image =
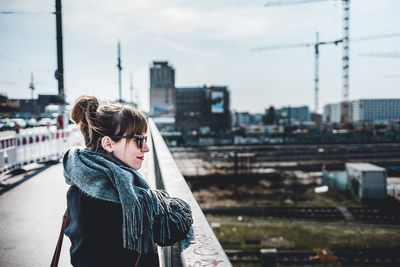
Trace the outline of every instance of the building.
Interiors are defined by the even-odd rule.
[[[0,112],[4,112],[6,116],[17,116],[25,118],[36,117],[42,116],[44,114],[46,106],[52,104],[59,104],[59,99],[58,95],[47,95],[39,94],[37,99],[9,99],[5,96],[0,96]]]
[[[0,117],[9,117],[9,114],[12,113],[18,112],[19,108],[19,101],[14,99],[8,99],[8,97],[0,94]]]
[[[254,114],[252,114],[248,112],[234,112],[232,115],[232,120],[233,126],[238,127],[236,126],[258,124],[262,124],[263,114],[258,113]]]
[[[175,108],[175,71],[173,67],[169,65],[167,61],[153,61],[153,64],[150,68],[150,110],[152,115],[173,115]]]
[[[310,121],[310,115],[308,106],[302,106],[298,107],[284,107],[278,110],[277,113],[280,117],[285,118],[286,118],[292,122],[303,122]]]
[[[27,114],[26,118],[33,115],[38,116],[44,112],[45,106],[40,104],[39,104],[37,99],[32,100],[30,99],[18,99],[19,103],[19,108],[18,113]]]
[[[57,95],[43,94],[39,94],[37,99],[32,100],[30,99],[19,99],[19,113],[23,114],[27,117],[32,116],[38,116],[45,115],[46,117],[46,106],[51,105],[57,105],[58,108],[59,100],[59,96]]]
[[[247,125],[251,124],[251,114],[248,112],[234,112],[233,117],[233,124],[234,126]]]
[[[60,95],[54,94],[56,95],[46,94],[39,94],[38,97],[37,103],[43,106],[45,106],[51,104],[57,104],[61,103],[59,96]]]
[[[204,86],[202,87],[176,88],[176,102],[175,125],[176,130],[186,134],[194,134],[223,133],[231,131],[230,99],[229,92],[226,86],[219,87],[215,86],[208,87]]]
[[[351,117],[353,122],[362,122],[366,121],[375,122],[383,122],[393,120],[400,120],[400,99],[360,99],[351,102]]]
[[[358,99],[350,102],[349,115],[351,122],[374,122],[372,123],[386,122],[392,120],[400,120],[400,99]],[[342,112],[341,107],[341,103],[334,104],[328,104],[324,106],[323,119],[323,123],[337,123],[341,122]]]
[[[323,116],[322,114],[322,119],[324,123],[340,123],[341,121],[341,105],[340,103],[336,103],[334,104],[326,104],[324,107]]]

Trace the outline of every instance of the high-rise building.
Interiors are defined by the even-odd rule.
[[[400,120],[400,99],[360,99],[351,102],[352,121],[356,122],[363,121],[368,121],[375,122],[393,120]]]
[[[213,86],[205,87],[176,88],[176,107],[175,122],[176,130],[186,133],[192,132],[207,133],[224,133],[231,130],[231,126],[230,101],[229,92],[226,86],[221,87]]]
[[[175,110],[175,71],[173,67],[169,65],[167,61],[153,61],[153,64],[150,68],[150,107],[152,115],[173,115]]]
[[[350,102],[350,118],[352,122],[383,122],[391,120],[400,120],[400,99],[359,99]],[[334,104],[328,104],[324,106],[323,121],[326,123],[337,123],[341,122],[342,112],[341,107],[341,103]]]

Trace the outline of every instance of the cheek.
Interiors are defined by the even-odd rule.
[[[131,161],[135,160],[138,155],[137,156],[138,152],[137,154],[137,148],[136,150],[133,146],[129,145],[126,150],[124,155],[125,157],[126,158]]]

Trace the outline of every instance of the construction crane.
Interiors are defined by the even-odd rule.
[[[343,39],[341,39],[330,41],[324,41],[326,42],[319,41],[319,35],[317,31],[316,35],[316,39],[315,43],[305,43],[282,45],[278,45],[256,48],[249,50],[255,52],[267,50],[271,50],[291,48],[306,47],[314,47],[315,65],[315,75],[314,79],[315,83],[315,94],[314,98],[315,102],[315,112],[318,113],[319,101],[319,46],[322,45],[333,44],[337,45],[343,42]],[[365,36],[364,37],[352,38],[351,41],[366,41],[376,39],[391,38],[396,37],[400,37],[400,32],[396,32],[394,33]],[[362,53],[358,56],[381,57],[385,57],[389,58],[390,57],[394,58],[396,57],[400,57],[400,53],[392,52],[371,52],[367,53]]]
[[[313,46],[314,48],[315,64],[314,89],[315,87],[314,100],[314,105],[315,113],[319,112],[318,111],[319,105],[319,46],[324,45],[332,44],[337,45],[343,42],[343,39],[341,39],[330,41],[319,41],[319,34],[320,33],[316,32],[316,39],[315,43],[306,43],[289,45],[275,46],[263,47],[250,50],[253,51],[259,51],[275,49],[288,48],[305,47],[309,47]]]
[[[342,122],[347,123],[349,122],[349,106],[348,102],[349,94],[349,31],[350,9],[350,0],[341,0],[343,5],[343,18],[342,16],[343,24],[343,35],[341,40],[342,46],[342,75],[343,79],[342,83],[343,91],[343,99],[341,107],[342,111]],[[315,2],[330,1],[330,0],[279,0],[275,1],[271,1],[264,5],[267,7],[297,4],[302,4]]]
[[[376,57],[393,58],[400,58],[400,53],[396,52],[365,52],[363,53],[359,53],[358,56],[365,57]]]

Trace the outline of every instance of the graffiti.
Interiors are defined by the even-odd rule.
[[[194,229],[195,241],[204,245],[209,244],[209,242],[213,240],[211,236],[207,235],[205,230],[195,226]],[[199,234],[200,233],[202,234]]]
[[[201,259],[196,261],[192,264],[187,265],[190,267],[208,267],[213,267],[217,266],[224,261],[220,260],[210,259]]]
[[[212,238],[203,233],[203,234],[200,235],[196,234],[200,231],[196,231],[199,229],[195,229],[194,236],[195,234],[195,241],[193,245],[192,246],[192,250],[194,254],[202,256],[215,256],[219,254],[216,250],[214,246],[210,245],[209,245]]]
[[[225,261],[224,260],[220,252],[219,253],[220,248],[210,244],[214,243],[212,237],[206,234],[198,227],[194,227],[194,233],[195,239],[192,243],[188,250],[190,251],[189,254],[192,254],[193,257],[187,258],[189,267],[203,267],[201,266],[209,267],[213,267],[218,266]]]
[[[219,253],[215,251],[215,250],[212,246],[202,245],[198,245],[193,249],[193,253],[197,255],[204,256],[214,256],[219,254]]]

